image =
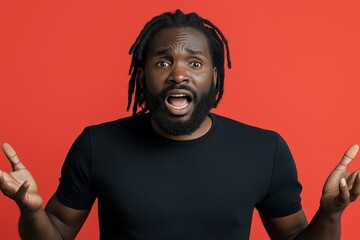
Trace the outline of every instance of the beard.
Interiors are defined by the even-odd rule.
[[[198,95],[194,90],[187,86],[179,85],[171,85],[163,90],[158,94],[154,96],[150,94],[146,87],[144,89],[144,94],[146,107],[149,109],[151,117],[153,120],[162,131],[172,136],[186,135],[190,135],[198,129],[210,112],[210,110],[216,106],[216,102],[215,98],[217,94],[213,81],[208,92],[201,95]],[[183,116],[178,116],[170,115],[166,106],[165,101],[165,97],[167,92],[174,89],[183,89],[191,92],[193,96],[193,110],[189,119],[185,120],[179,119]]]

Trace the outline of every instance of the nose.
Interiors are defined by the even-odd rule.
[[[180,84],[189,82],[188,72],[187,69],[186,65],[181,63],[176,63],[178,64],[174,64],[170,76],[169,74],[168,82],[175,84]]]

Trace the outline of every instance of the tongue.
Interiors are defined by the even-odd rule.
[[[172,105],[176,107],[180,107],[184,106],[187,102],[187,98],[185,97],[169,97],[168,100],[168,102]]]

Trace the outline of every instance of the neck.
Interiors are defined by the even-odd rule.
[[[152,118],[151,120],[151,124],[154,130],[160,135],[167,138],[174,140],[178,140],[182,141],[187,140],[193,140],[198,138],[204,135],[210,130],[212,125],[212,121],[210,117],[208,116],[206,116],[205,120],[201,123],[200,127],[194,132],[188,135],[176,135],[176,136],[168,134],[159,128],[158,126]]]

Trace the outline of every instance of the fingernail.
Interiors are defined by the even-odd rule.
[[[29,187],[30,185],[29,181],[26,180],[23,185],[25,188]]]
[[[346,185],[346,181],[343,177],[340,181],[340,185],[343,187],[347,186]]]

